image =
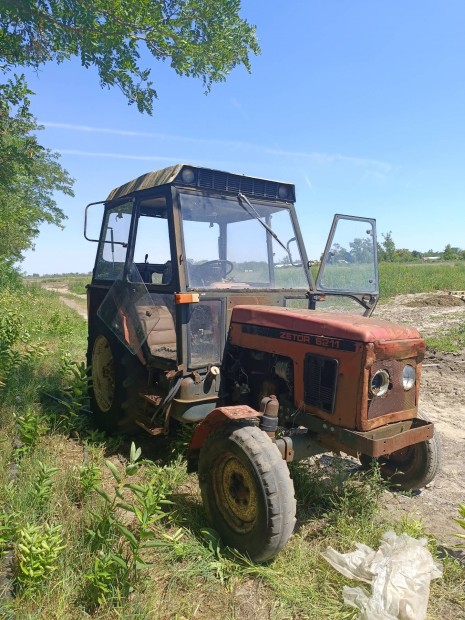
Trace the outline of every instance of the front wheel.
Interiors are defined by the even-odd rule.
[[[440,470],[442,455],[442,447],[439,435],[436,431],[431,439],[412,445],[377,459],[380,469],[381,476],[393,486],[402,490],[416,490],[424,487],[432,481]],[[361,464],[366,470],[370,467],[373,459],[366,455],[360,455]]]
[[[252,424],[227,424],[207,437],[201,451],[199,461],[199,480],[203,504],[209,520],[226,544],[237,549],[256,561],[265,561],[274,558],[287,542],[294,528],[296,507],[293,484],[288,469],[277,447],[266,434]]]

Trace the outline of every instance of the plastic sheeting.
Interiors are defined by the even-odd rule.
[[[430,580],[442,577],[442,570],[434,561],[427,547],[427,540],[424,538],[417,540],[405,534],[397,535],[391,530],[382,535],[380,548],[376,551],[363,544],[357,542],[355,551],[342,555],[330,547],[322,555],[333,567],[345,576],[371,585],[371,592],[362,587],[343,587],[343,598],[345,603],[360,610],[359,620],[424,620],[426,616],[429,596]]]

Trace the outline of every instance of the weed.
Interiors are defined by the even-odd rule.
[[[0,556],[6,551],[13,541],[15,530],[17,517],[13,514],[4,512],[0,514]]]
[[[16,455],[19,457],[32,450],[37,444],[41,436],[43,436],[47,430],[47,426],[44,420],[35,409],[26,410],[22,415],[14,414],[19,438],[21,444],[16,450]]]
[[[464,531],[465,529],[465,504],[459,504],[458,509],[460,517],[455,519],[455,521]],[[465,533],[460,533],[456,535],[458,536],[457,537],[463,540],[465,540]],[[457,545],[458,548],[464,548],[465,550],[465,543],[462,543]]]
[[[44,509],[50,498],[53,484],[53,476],[59,471],[59,467],[50,467],[38,460],[37,465],[38,472],[32,484],[32,492],[38,511],[42,511]]]
[[[434,337],[429,337],[427,340],[427,347],[432,350],[442,352],[458,352],[465,348],[465,323],[458,326],[453,327],[450,329],[442,331]]]
[[[39,342],[32,343],[30,330],[26,328],[24,314],[19,309],[21,306],[21,296],[19,291],[15,291],[5,290],[0,293],[0,305],[2,308],[2,313],[0,317],[0,390],[5,387],[9,377],[21,364],[44,356],[45,352],[43,345]]]
[[[97,487],[101,480],[101,471],[99,467],[91,463],[87,463],[84,465],[77,467],[79,484],[80,491],[78,501],[81,502]]]
[[[28,523],[18,531],[15,546],[16,569],[14,579],[16,586],[22,594],[32,594],[41,588],[43,584],[58,567],[57,561],[60,553],[65,547],[61,533],[61,526],[53,526],[47,523],[43,525],[35,525]]]
[[[171,503],[166,498],[166,487],[160,484],[156,486],[150,482],[140,483],[130,480],[139,473],[141,450],[132,443],[129,460],[122,473],[111,461],[105,462],[116,484],[111,495],[99,486],[94,488],[104,500],[104,507],[100,514],[93,513],[94,521],[91,527],[87,528],[91,547],[97,555],[91,569],[86,575],[89,585],[87,596],[90,608],[109,602],[124,599],[131,593],[139,579],[138,575],[141,570],[149,567],[143,556],[145,550],[174,542],[164,537],[156,539],[158,522],[167,516],[162,506]],[[133,515],[132,528],[128,527],[127,519],[128,513]]]
[[[71,335],[72,331],[72,327],[67,319],[67,316],[58,310],[55,310],[51,315],[48,320],[48,333],[52,335],[57,335],[61,337],[67,337]]]

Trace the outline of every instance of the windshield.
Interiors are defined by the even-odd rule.
[[[288,207],[265,204],[253,201],[253,210],[244,209],[237,197],[214,197],[181,192],[180,197],[187,268],[188,285],[194,288],[239,289],[243,288],[308,289],[309,284],[298,245],[295,240],[295,233]]]

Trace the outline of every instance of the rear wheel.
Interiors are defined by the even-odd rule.
[[[134,427],[134,418],[141,413],[143,402],[139,394],[147,380],[145,369],[137,357],[129,352],[103,323],[99,323],[94,332],[89,339],[89,344],[87,357],[91,372],[91,381],[89,392],[91,408],[97,425],[107,432],[127,431]]]
[[[436,431],[431,439],[412,445],[377,459],[382,477],[395,487],[404,490],[413,490],[423,488],[433,480],[439,471],[442,458],[442,446],[440,436]],[[370,469],[373,460],[370,456],[361,454],[360,461],[364,469]],[[425,419],[424,415],[418,414],[420,418]]]
[[[267,435],[254,425],[228,424],[209,436],[202,447],[199,460],[199,479],[203,503],[210,522],[219,533],[225,543],[249,555],[254,561],[266,561],[277,555],[287,542],[294,528],[296,507],[293,484],[286,464],[276,446]]]

